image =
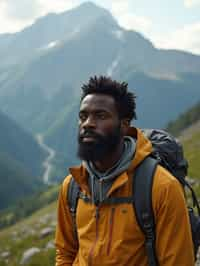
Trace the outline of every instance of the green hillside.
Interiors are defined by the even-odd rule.
[[[58,154],[62,154],[63,157],[65,162],[65,167],[68,167],[74,164],[77,164],[78,160],[76,155],[77,137],[78,114],[78,104],[75,105],[67,106],[63,109],[63,113],[59,120],[56,120],[49,129],[44,136],[45,138],[46,143],[55,149],[58,153]]]
[[[45,206],[53,202],[57,199],[58,195],[59,185],[49,187],[46,191],[44,188],[39,190],[37,189],[34,194],[30,196],[30,193],[23,198],[18,197],[18,200],[8,208],[0,211],[0,230],[9,226],[13,225],[27,217],[32,215],[35,212]],[[11,189],[13,189],[12,186]]]
[[[13,208],[0,212],[0,266],[10,265],[11,266],[18,266],[22,261],[24,252],[32,248],[37,248],[38,253],[25,263],[26,266],[54,266],[55,256],[54,240],[56,221],[56,201],[58,197],[59,185],[49,187],[46,191],[37,193],[36,195],[23,200]],[[2,228],[3,224],[6,221],[16,221],[13,226],[8,227],[4,224],[4,229]]]
[[[0,201],[0,210],[6,208],[11,204],[15,203],[24,197],[31,194],[39,188],[43,187],[43,182],[41,179],[44,170],[42,164],[44,160],[46,155],[42,148],[39,145],[34,137],[6,115],[0,111],[0,122],[1,126],[0,135]]]
[[[182,141],[184,149],[185,155],[189,163],[189,176],[195,179],[199,179],[200,180],[200,139],[200,126],[199,129],[194,130],[192,134],[191,132],[190,135],[186,138],[182,137],[183,140]],[[185,136],[186,136],[187,133],[185,133]]]
[[[19,266],[23,259],[23,253],[31,248],[36,248],[38,253],[33,256],[27,261],[26,266],[52,266],[56,264],[54,262],[55,258],[54,239],[56,219],[56,203],[53,203],[48,206],[40,210],[35,213],[30,217],[19,223],[11,227],[0,232],[0,266]]]
[[[181,131],[185,129],[196,122],[200,119],[200,100],[196,105],[192,106],[187,112],[185,112],[182,114],[180,116],[177,120],[173,121],[170,122],[167,126],[167,130],[171,132],[173,134],[177,136],[178,135],[182,132]]]
[[[189,163],[189,176],[192,178],[196,179],[200,179],[200,166],[199,162],[200,158],[200,100],[196,105],[192,106],[188,111],[184,113],[176,120],[169,123],[166,129],[174,135],[179,137],[179,138],[183,145],[184,149],[185,156],[187,159]]]
[[[34,182],[33,181],[33,177],[27,172],[25,170],[22,165],[18,162],[14,160],[6,154],[0,153],[0,210],[7,207],[9,205],[15,203],[16,199],[20,200],[19,199],[34,192],[37,186],[39,186],[39,183],[36,178]]]
[[[46,155],[39,145],[36,140],[33,136],[29,131],[24,129],[13,120],[4,113],[0,111],[0,122],[1,126],[0,135],[0,143],[1,151],[7,154],[16,161],[20,162],[29,174],[33,176],[40,176],[43,170],[42,167],[42,162]]]

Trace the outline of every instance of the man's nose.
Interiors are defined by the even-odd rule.
[[[83,127],[86,128],[95,128],[96,126],[96,122],[94,118],[95,117],[90,116],[89,115],[85,121],[84,120]]]

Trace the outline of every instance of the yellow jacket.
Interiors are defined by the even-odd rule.
[[[80,198],[78,202],[76,222],[78,234],[78,244],[74,237],[72,217],[67,204],[67,190],[70,179],[72,175],[79,184],[83,192],[89,195],[89,191],[87,183],[87,171],[82,165],[78,167],[70,168],[70,175],[65,178],[60,191],[58,203],[58,217],[55,242],[56,246],[56,266],[143,266],[147,266],[147,256],[145,250],[145,239],[137,222],[132,204],[100,205],[98,218],[96,218],[96,206],[90,203],[86,203]],[[160,266],[194,266],[194,261],[193,246],[187,209],[182,188],[178,181],[166,170],[158,165],[154,178],[152,197],[152,202],[156,225],[156,248],[157,258]],[[135,156],[128,170],[115,179],[108,193],[114,197],[122,197],[131,196],[132,192],[132,179],[135,167],[148,155],[151,153],[152,148],[151,143],[147,140],[139,129],[130,128],[130,135],[134,135],[137,139]]]

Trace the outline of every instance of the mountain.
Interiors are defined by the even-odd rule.
[[[86,28],[100,17],[105,16],[110,16],[109,12],[106,10],[97,6],[90,2],[86,2],[78,8],[58,14],[51,13],[47,15],[36,20],[34,24],[30,26],[19,32],[12,34],[0,34],[0,47],[1,65],[8,65],[15,64],[22,61],[21,59],[31,59],[35,55],[45,52],[55,46],[60,45],[63,41],[67,41],[71,39],[75,35],[80,32]]]
[[[43,186],[43,182],[41,178],[44,170],[42,164],[44,159],[46,155],[45,153],[38,144],[32,135],[20,127],[16,122],[11,119],[6,115],[0,111],[0,122],[1,126],[0,135],[0,183],[0,209],[5,208],[14,203],[18,200],[24,197],[33,193],[39,188]]]
[[[157,127],[162,128],[166,127],[167,123],[172,120],[178,118],[181,113],[184,112],[187,106],[187,109],[197,103],[200,99],[200,92],[199,88],[200,76],[192,73],[181,73],[178,80],[173,80],[157,78],[152,78],[151,76],[147,76],[142,73],[134,73],[134,72],[127,76],[126,80],[128,81],[130,89],[135,92],[137,96],[136,103],[136,107],[137,111],[138,121],[136,121],[136,125],[140,127],[155,128]]]
[[[67,167],[63,168],[63,173],[59,176],[62,177],[67,174],[68,170],[64,170],[71,165],[77,164],[79,162],[77,159],[76,153],[77,147],[77,137],[78,115],[78,108],[79,108],[78,104],[74,104],[73,106],[70,106],[70,109],[66,110],[67,112],[63,113],[62,119],[59,120],[59,123],[53,123],[49,130],[44,134],[44,137],[47,144],[55,149],[60,156],[60,157],[64,158],[64,162],[66,166]]]
[[[31,175],[39,177],[43,173],[42,163],[46,155],[45,153],[38,144],[35,138],[28,132],[19,126],[18,126],[16,122],[11,119],[6,115],[0,111],[0,121],[1,125],[0,138],[0,145],[1,149],[0,153],[5,153],[15,160],[21,163],[26,170]]]
[[[154,124],[158,127],[162,127],[171,119],[175,117],[194,103],[194,99],[200,98],[200,92],[196,91],[196,85],[193,81],[199,79],[200,57],[184,52],[156,49],[151,42],[135,31],[128,31],[120,27],[110,13],[106,10],[89,2],[83,4],[76,8],[60,14],[50,14],[37,20],[34,24],[18,33],[0,35],[0,53],[2,60],[0,71],[0,101],[2,109],[26,128],[30,128],[28,121],[32,121],[31,129],[42,131],[46,131],[46,123],[38,122],[38,117],[44,117],[48,116],[47,112],[51,107],[55,98],[60,97],[62,89],[70,99],[75,100],[80,94],[80,85],[92,75],[97,74],[106,74],[121,80],[131,80],[131,86],[137,89],[138,98],[142,98],[149,94],[154,96],[153,101],[161,106],[167,101],[158,95],[155,95],[154,85],[158,83],[161,95],[164,90],[170,89],[166,95],[170,102],[173,97],[171,90],[176,90],[180,95],[180,87],[185,85],[189,76],[190,86],[182,95],[183,101],[171,111],[163,112],[163,118],[155,119],[148,117],[149,109],[145,113],[141,119],[141,125],[145,125],[146,121]],[[140,106],[144,110],[148,107],[142,101]],[[147,87],[148,79],[152,85]],[[138,81],[138,75],[143,78]],[[59,109],[65,108],[62,105]],[[59,102],[60,98],[55,100]]]
[[[0,99],[1,109],[26,129],[34,133],[41,133],[48,144],[55,148],[59,156],[63,157],[67,165],[75,161],[76,157],[74,147],[76,140],[77,114],[81,84],[87,81],[91,75],[108,75],[120,81],[127,81],[131,90],[137,94],[137,105],[138,121],[134,122],[138,127],[153,127],[164,128],[169,121],[176,119],[183,112],[199,101],[200,97],[200,91],[198,85],[200,81],[200,56],[174,50],[168,50],[156,49],[150,40],[135,31],[129,31],[120,27],[110,12],[90,2],[86,2],[74,9],[58,14],[50,14],[38,19],[32,25],[17,33],[0,35],[0,54],[1,58],[0,73]]]

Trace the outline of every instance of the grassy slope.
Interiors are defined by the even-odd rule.
[[[14,225],[4,229],[0,230],[0,262],[0,266],[19,266],[24,252],[30,248],[36,247],[42,250],[39,253],[35,254],[25,266],[51,266],[55,265],[55,251],[54,247],[49,249],[45,248],[49,242],[53,243],[54,241],[55,230],[56,220],[56,200],[58,196],[59,185],[51,187],[46,191],[37,195],[26,200],[21,202],[21,204],[16,206],[12,209],[7,210],[7,212],[0,214],[1,219],[2,221],[4,217],[12,220],[12,216],[21,220]],[[51,233],[45,237],[41,237],[40,231],[46,227],[53,229]],[[10,254],[7,258],[3,258],[1,254],[5,252],[9,252]],[[27,217],[22,220],[22,219],[24,214]],[[15,217],[16,214],[20,217]]]
[[[1,258],[0,254],[0,266],[7,266],[5,265],[14,266],[19,266],[23,253],[28,249],[33,247],[37,247],[41,249],[41,251],[32,257],[26,266],[51,266],[55,265],[54,261],[55,255],[55,250],[54,248],[47,250],[46,246],[49,241],[53,242],[54,238],[54,233],[56,217],[56,204],[55,202],[38,211],[28,218],[7,229],[0,231],[0,253],[8,251],[10,252],[10,256],[6,259]],[[54,231],[49,235],[41,239],[39,232],[46,227],[50,226]]]
[[[27,197],[20,200],[13,206],[11,206],[7,209],[0,211],[0,229],[10,226],[22,220],[22,219],[31,215],[38,210],[47,205],[55,201],[58,197],[59,185],[58,185],[50,187],[47,191],[39,191],[32,196]]]
[[[200,158],[200,101],[198,101],[196,105],[192,106],[189,110],[181,115],[180,116],[176,121],[173,121],[169,123],[166,129],[170,132],[176,136],[179,136],[179,138],[183,145],[185,156],[189,163],[189,171],[188,175],[193,179],[196,180],[195,185],[199,198],[200,196],[200,188],[199,184],[200,180],[200,166],[199,162]]]
[[[184,131],[180,138],[180,139],[183,144],[185,155],[189,163],[189,176],[196,179],[196,178],[200,180],[200,162],[199,164],[200,158],[200,121],[199,121],[191,127]]]
[[[193,180],[192,185],[193,188],[196,193],[197,197],[200,198],[200,163],[199,165],[200,157],[200,120],[195,123],[189,127],[184,130],[181,134],[179,138],[182,144],[183,144],[184,152],[185,156],[188,161],[189,165],[188,176]]]
[[[179,118],[174,121],[172,121],[168,124],[166,129],[172,133],[173,135],[177,136],[179,135],[189,127],[197,123],[200,118],[200,100],[196,105],[192,106],[189,110],[179,116]]]

